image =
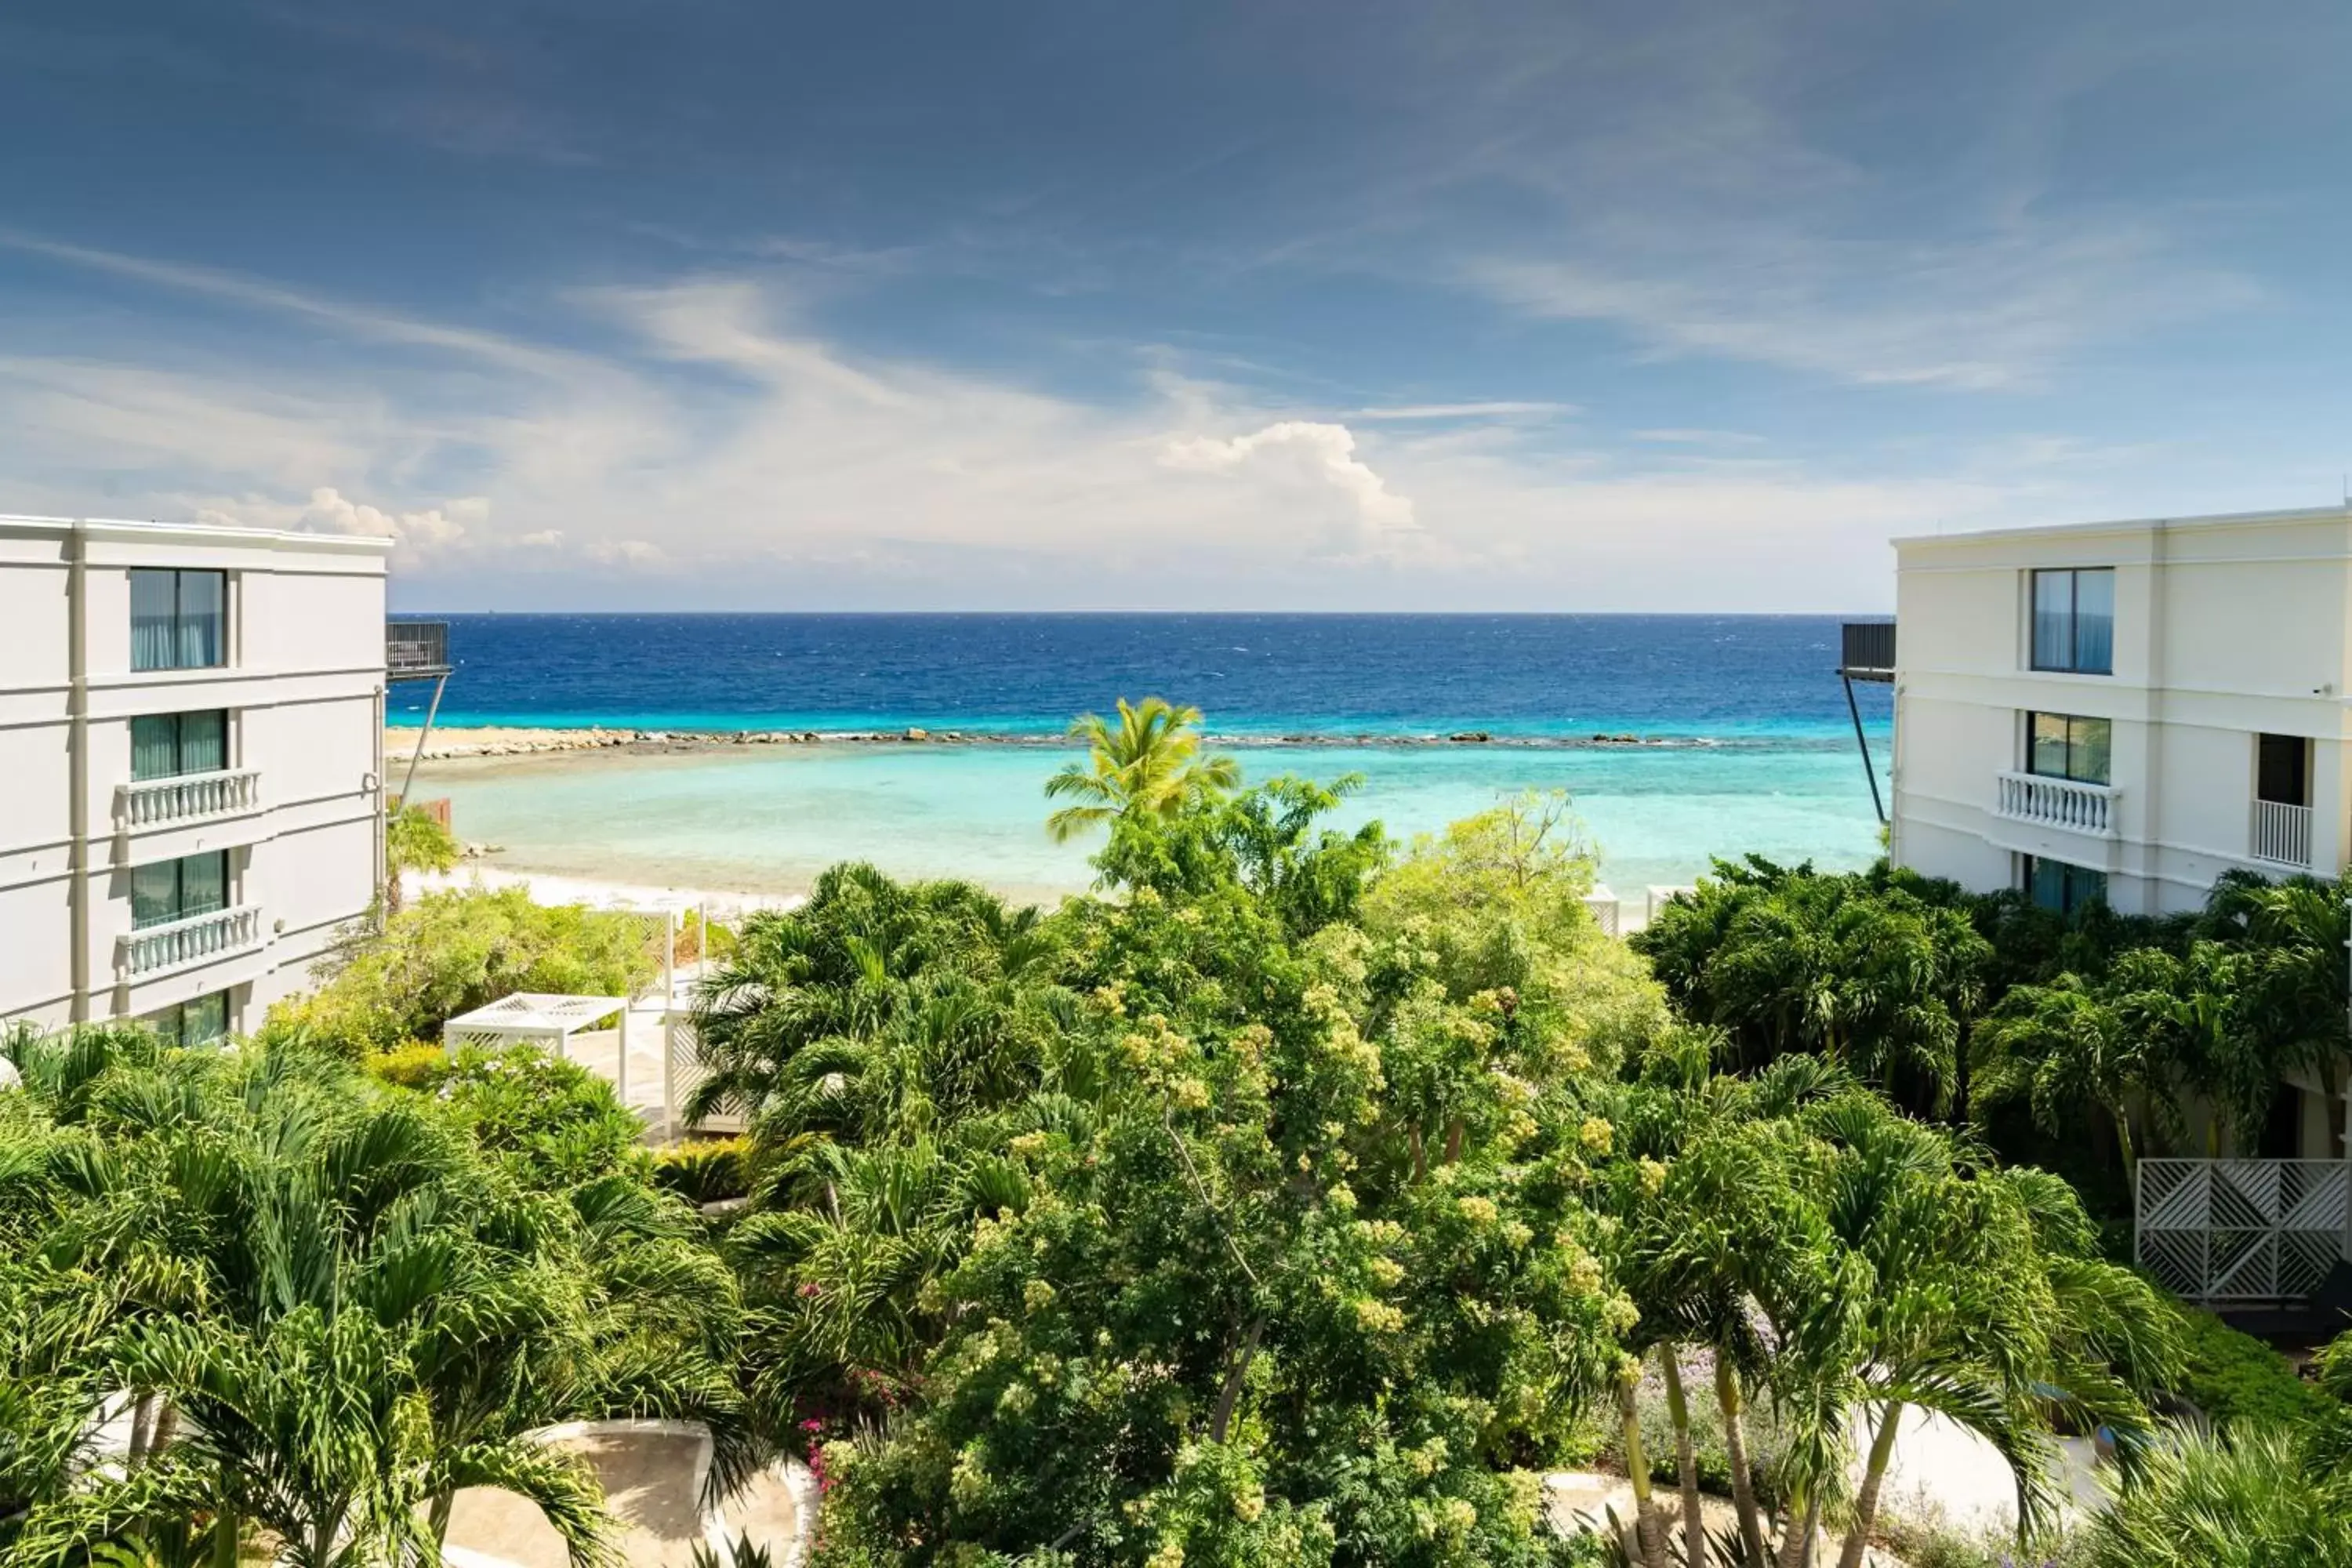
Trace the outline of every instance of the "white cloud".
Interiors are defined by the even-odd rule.
[[[1368,421],[1379,433],[1260,403],[1244,391],[1146,366],[1126,397],[1091,402],[899,359],[851,354],[794,321],[786,302],[741,279],[699,278],[570,297],[625,346],[596,357],[303,297],[279,308],[274,286],[233,280],[238,298],[318,324],[357,319],[371,342],[431,349],[426,363],[354,352],[305,369],[227,358],[150,363],[151,336],[65,380],[51,364],[0,360],[0,427],[45,431],[40,468],[16,462],[13,504],[75,513],[135,448],[140,465],[115,509],[368,532],[400,538],[399,590],[417,605],[884,605],[1769,608],[1868,605],[1884,597],[1887,534],[1996,515],[2057,481],[2000,470],[1894,479],[1784,463],[1664,462],[1571,440],[1557,426],[1476,416]]]
[[[1286,419],[1234,438],[1184,437],[1170,439],[1160,450],[1160,462],[1171,469],[1233,475],[1267,482],[1275,492],[1293,501],[1305,499],[1311,508],[1317,490],[1334,493],[1346,503],[1329,552],[1350,558],[1385,560],[1416,552],[1429,542],[1415,520],[1412,501],[1391,490],[1383,479],[1356,455],[1356,438],[1344,424]]]
[[[489,515],[487,498],[468,498],[427,510],[393,512],[346,499],[336,487],[315,488],[296,526],[314,531],[387,538],[396,542],[395,559],[419,560],[459,547],[467,542],[469,522],[478,523]]]

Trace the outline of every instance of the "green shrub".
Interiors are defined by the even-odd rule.
[[[2326,1416],[2332,1402],[2317,1388],[2302,1381],[2285,1357],[2262,1342],[2231,1329],[2213,1314],[2186,1306],[2180,1310],[2184,1383],[2179,1391],[2215,1423],[2225,1426],[2250,1425],[2299,1429]]]
[[[659,1151],[654,1156],[654,1179],[657,1184],[698,1205],[743,1197],[749,1194],[749,1140],[740,1137],[690,1142]]]
[[[367,1058],[364,1066],[369,1074],[379,1080],[404,1089],[421,1090],[436,1089],[447,1076],[451,1066],[445,1047],[426,1040],[410,1040],[389,1050],[377,1052]]]
[[[468,1047],[448,1067],[443,1092],[452,1110],[469,1125],[481,1147],[517,1163],[534,1184],[575,1184],[625,1169],[643,1171],[646,1163],[639,1118],[620,1102],[611,1084],[574,1063],[555,1058],[535,1047],[520,1046],[496,1051]]]
[[[356,1060],[416,1038],[436,1037],[446,1020],[519,991],[627,996],[651,982],[659,972],[659,938],[648,944],[645,917],[572,905],[549,907],[533,903],[525,889],[454,890],[429,894],[388,920],[381,934],[361,933],[314,972],[319,992],[273,1005],[260,1035],[269,1044],[299,1037]]]

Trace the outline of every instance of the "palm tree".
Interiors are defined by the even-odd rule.
[[[456,868],[461,858],[460,847],[448,829],[421,806],[402,803],[389,809],[385,824],[385,902],[387,913],[397,913],[403,904],[403,875],[409,870],[445,872]]]
[[[1169,816],[1193,800],[1222,797],[1239,786],[1239,765],[1228,755],[1200,755],[1200,709],[1174,706],[1155,696],[1136,704],[1118,699],[1117,726],[1097,714],[1084,714],[1073,721],[1068,735],[1088,744],[1088,761],[1068,764],[1046,782],[1047,797],[1077,802],[1049,816],[1046,827],[1057,844],[1129,812]]]
[[[2064,1137],[2088,1109],[2105,1117],[2116,1137],[2127,1188],[2135,1179],[2138,1142],[2134,1134],[2132,1106],[2136,1098],[2158,1108],[2171,1105],[2165,1068],[2152,1055],[2156,1042],[2147,1032],[2131,1027],[2112,1003],[2069,973],[2047,986],[2018,986],[2009,994],[1977,1031],[1976,1110],[1979,1113],[2021,1100],[2027,1104],[2036,1125],[2052,1137]]]

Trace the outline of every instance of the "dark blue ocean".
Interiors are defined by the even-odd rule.
[[[449,616],[454,674],[441,707],[441,723],[705,729],[940,729],[1051,732],[1076,713],[1152,693],[1202,708],[1212,731],[1234,735],[1428,733],[1473,729],[1523,735],[1641,734],[1738,742],[1852,743],[1851,723],[1835,666],[1839,620],[1822,616],[1194,615],[476,615]],[[419,722],[430,688],[404,683],[393,693],[393,722]],[[1866,724],[1883,728],[1889,710],[1885,688],[1857,688]]]

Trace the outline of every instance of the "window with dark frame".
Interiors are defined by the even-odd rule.
[[[2027,771],[2037,775],[2103,785],[2111,784],[2112,721],[2106,719],[2031,711],[2027,716]]]
[[[228,767],[227,712],[219,710],[183,713],[141,716],[131,720],[132,779],[137,782],[224,771]]]
[[[219,571],[134,568],[130,574],[131,616],[131,667],[135,672],[222,667],[226,661],[226,573]]]
[[[2112,673],[2115,601],[2115,571],[2111,568],[2037,570],[2031,574],[2032,625],[2031,668],[2036,670],[2105,675]]]
[[[142,929],[221,910],[228,907],[228,870],[226,851],[215,851],[132,868],[131,874],[133,928]]]

